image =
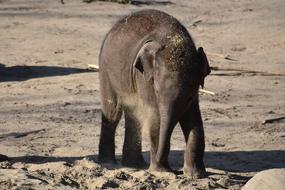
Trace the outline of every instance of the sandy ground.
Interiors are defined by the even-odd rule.
[[[232,1],[224,0],[211,1],[177,0],[170,4],[160,4],[135,6],[98,2],[87,4],[77,0],[66,0],[66,5],[61,5],[58,1],[40,0],[0,0],[0,153],[9,157],[9,161],[0,162],[0,189],[102,189],[106,188],[139,189],[239,189],[257,172],[271,168],[285,168],[285,129],[284,120],[261,125],[265,119],[285,116],[285,30],[285,5],[283,0],[236,0]],[[219,67],[206,79],[206,89],[216,92],[215,96],[201,95],[201,108],[204,121],[206,137],[206,149],[205,162],[209,177],[198,180],[192,180],[182,175],[183,151],[185,144],[179,126],[175,129],[171,143],[170,165],[177,170],[177,174],[151,172],[144,170],[125,168],[120,165],[107,169],[97,164],[98,146],[100,131],[100,108],[98,78],[98,73],[86,70],[88,64],[97,64],[99,49],[105,34],[120,17],[133,11],[147,8],[152,8],[162,10],[176,17],[187,27],[198,46],[203,46],[208,55],[212,67]],[[123,122],[121,122],[116,135],[116,153],[120,160],[124,133]],[[149,154],[148,139],[144,138],[143,147],[144,155],[147,161]]]

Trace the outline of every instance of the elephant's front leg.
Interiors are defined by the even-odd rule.
[[[199,107],[198,98],[191,104],[191,105],[184,115],[180,121],[180,123],[186,142],[186,147],[184,155],[184,166],[183,170],[184,174],[189,176],[193,178],[201,178],[205,177],[206,173],[206,172],[203,160],[205,146],[204,133],[203,124]]]
[[[99,162],[104,163],[116,163],[115,154],[115,132],[118,122],[119,121],[113,121],[108,118],[102,113],[101,133],[100,137],[99,150]]]
[[[161,166],[157,161],[156,156],[158,148],[160,127],[159,126],[159,116],[157,116],[157,117],[151,120],[151,122],[149,122],[149,128],[150,146],[150,165],[149,170],[158,171],[169,171],[171,170],[168,162],[168,157],[170,150],[170,142],[167,143],[166,148],[164,154],[163,160],[161,162]]]
[[[104,163],[116,163],[115,154],[115,133],[117,125],[121,118],[122,112],[122,108],[119,100],[117,99],[116,94],[113,93],[111,86],[108,80],[105,80],[105,78],[101,76],[102,78],[100,82],[102,83],[101,86],[101,99],[102,113],[101,130],[99,148],[99,162]]]
[[[142,153],[142,139],[141,128],[141,124],[135,115],[133,111],[135,111],[129,108],[125,108],[124,110],[125,118],[125,136],[123,149],[123,153],[122,164],[129,167],[141,168],[146,166],[146,164],[143,158]]]

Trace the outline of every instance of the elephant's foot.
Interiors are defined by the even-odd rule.
[[[172,172],[172,170],[169,166],[168,164],[151,163],[149,167],[149,171],[165,172]]]
[[[184,175],[185,175],[193,179],[198,179],[206,177],[206,171],[204,166],[200,167],[201,168],[197,167],[185,167],[184,165],[183,171]]]
[[[115,158],[111,157],[105,157],[99,156],[99,159],[98,160],[100,164],[104,167],[108,169],[113,169],[117,167],[117,162]]]
[[[117,162],[115,158],[100,158],[98,159],[99,163],[103,164],[106,163],[113,164],[117,164]]]
[[[112,143],[103,142],[102,137],[101,135],[101,137],[99,147],[99,152],[98,159],[99,163],[103,164],[107,164],[111,165],[113,164],[117,164],[115,157],[115,145]],[[110,138],[104,138],[108,140]]]
[[[135,156],[131,155],[133,156],[123,156],[122,163],[123,166],[125,166],[133,168],[145,168],[147,165],[142,156],[143,155]]]
[[[117,164],[117,162],[115,158],[114,154],[105,153],[101,153],[100,155],[99,153],[99,157],[98,159],[99,163],[104,164]]]

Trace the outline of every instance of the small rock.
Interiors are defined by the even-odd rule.
[[[72,179],[68,176],[62,176],[60,183],[64,185],[73,187],[78,188],[80,187],[80,184],[76,182],[76,181]]]
[[[64,107],[72,104],[69,102],[65,102],[63,105]]]
[[[64,53],[64,51],[62,50],[58,50],[53,53],[56,54]]]
[[[2,161],[1,163],[0,161],[0,168],[3,169],[11,169],[12,168],[12,164],[10,162],[6,161]]]
[[[119,184],[112,180],[109,180],[103,184],[102,188],[118,188],[119,186]]]
[[[221,186],[226,188],[229,184],[229,177],[227,176],[223,176],[222,178],[215,182]]]
[[[214,142],[212,142],[211,145],[215,147],[225,147],[225,144]]]
[[[246,47],[242,46],[235,46],[231,48],[231,51],[242,51],[246,50]]]
[[[119,184],[112,180],[110,180],[105,177],[97,177],[99,178],[95,178],[87,180],[88,188],[89,189],[103,189],[114,188],[118,188],[119,186]]]
[[[279,190],[284,189],[285,185],[285,169],[271,169],[263,171],[262,171],[256,174],[253,178],[248,181],[242,189],[243,190],[269,190],[267,189],[274,190]]]
[[[118,172],[115,176],[115,178],[122,180],[127,180],[132,178],[132,176],[122,171]]]

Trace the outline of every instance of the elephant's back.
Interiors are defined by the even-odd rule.
[[[115,38],[120,36],[123,37],[127,37],[122,40],[128,41],[127,40],[128,38],[135,41],[137,36],[137,40],[143,38],[153,32],[163,32],[160,30],[166,30],[171,27],[171,25],[179,23],[175,18],[168,14],[164,12],[159,11],[150,9],[151,10],[143,10],[136,12],[130,14],[118,21],[112,28],[109,33],[108,33],[106,38],[110,38],[112,40],[115,36]]]
[[[107,53],[113,56],[117,55],[125,61],[126,58],[131,58],[132,50],[135,55],[137,49],[143,41],[152,36],[152,37],[157,38],[157,35],[163,35],[163,33],[167,32],[171,26],[176,24],[179,22],[175,18],[163,12],[156,10],[143,10],[131,14],[123,18],[116,23],[111,29],[106,36],[101,49],[101,56]],[[109,61],[105,64],[111,63],[113,61]],[[116,64],[120,64],[117,61]]]

